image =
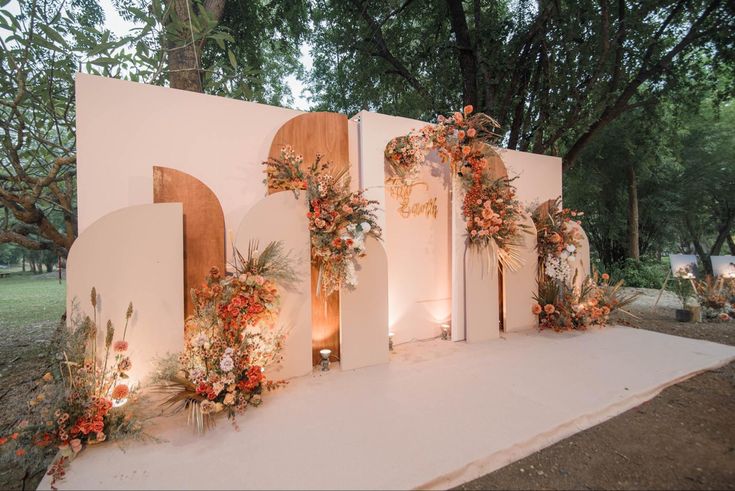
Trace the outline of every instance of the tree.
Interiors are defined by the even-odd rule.
[[[501,121],[508,148],[563,156],[565,170],[570,168],[593,138],[620,116],[636,108],[653,106],[669,90],[692,83],[699,85],[720,69],[721,61],[732,58],[731,34],[735,27],[734,4],[721,0],[675,0],[670,2],[614,0],[492,2],[452,0],[411,1],[317,0],[313,13],[314,70],[310,76],[317,89],[317,106],[349,113],[365,108],[426,119],[468,103]]]
[[[306,20],[304,4],[290,1],[289,6],[272,9],[258,1],[242,2],[172,0],[168,2],[140,0],[134,3],[117,0],[117,7],[121,16],[137,26],[132,32],[119,38],[103,27],[104,15],[96,1],[20,0],[18,15],[0,6],[0,140],[3,150],[0,156],[0,244],[15,243],[32,250],[52,251],[65,257],[77,234],[74,76],[77,71],[193,90],[278,103],[290,94],[284,89],[281,71],[270,77],[248,68],[247,62],[254,60],[266,70],[286,59],[281,70],[287,70],[297,62],[298,44],[289,43],[290,36],[301,36]],[[259,42],[246,36],[249,22],[260,27],[252,33],[261,37]],[[242,33],[236,43],[230,31]],[[244,63],[237,63],[237,56],[242,56]]]
[[[0,28],[4,34],[0,39],[0,136],[3,151],[0,157],[0,243],[16,243],[28,249],[53,251],[65,256],[78,233],[75,206],[75,181],[76,175],[74,89],[74,75],[81,64],[88,72],[112,76],[126,74],[131,78],[156,75],[155,59],[137,55],[131,47],[142,37],[117,39],[109,32],[96,27],[104,18],[96,2],[75,2],[70,5],[61,1],[19,1],[20,16],[0,8]]]
[[[690,243],[703,264],[706,272],[713,273],[709,256],[721,254],[723,247],[728,244],[731,254],[734,250],[732,235],[735,228],[735,196],[732,191],[735,180],[735,101],[730,101],[720,106],[713,107],[711,101],[705,101],[699,112],[692,115],[681,130],[681,149],[678,156],[682,169],[676,180],[678,184],[677,202],[683,241]]]
[[[665,105],[654,111],[634,110],[623,116],[603,130],[585,149],[579,157],[579,164],[566,173],[564,183],[564,199],[565,205],[585,211],[585,228],[593,249],[606,267],[623,262],[625,258],[639,259],[641,255],[658,256],[664,249],[673,245],[678,234],[675,222],[677,214],[675,177],[682,170],[676,159],[677,137],[675,120]]]

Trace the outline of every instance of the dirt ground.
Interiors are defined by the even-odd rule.
[[[530,456],[457,488],[465,490],[494,489],[620,489],[735,489],[735,363],[720,369],[702,374],[665,390],[655,398],[608,421],[559,442]],[[663,333],[735,345],[735,322],[721,323],[678,323],[673,321],[676,302],[669,297],[655,309],[651,308],[657,292],[649,290],[630,310],[637,318],[623,314],[619,317],[622,323]]]
[[[667,389],[651,401],[490,474],[459,487],[466,490],[485,489],[735,489],[735,363],[721,369],[703,374]],[[36,385],[35,381],[45,373],[52,362],[49,347],[56,323],[47,321],[0,336],[0,434],[4,434],[16,423]],[[656,291],[644,291],[645,295],[630,310],[637,318],[622,314],[620,321],[634,326],[665,333],[735,345],[735,322],[712,324],[683,324],[673,321],[675,302],[670,296],[665,296],[659,307],[652,309]],[[0,489],[34,489],[45,471],[40,467],[29,469],[0,464]]]
[[[0,436],[6,436],[21,420],[29,400],[34,397],[38,385],[38,381],[50,368],[52,361],[50,350],[52,336],[58,324],[54,322],[43,322],[33,324],[23,329],[3,330],[3,334],[0,338]],[[36,489],[46,469],[44,465],[22,467],[0,460],[0,489]]]

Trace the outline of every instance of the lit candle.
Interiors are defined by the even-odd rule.
[[[392,351],[393,351],[393,340],[394,334],[393,332],[389,332],[388,336],[389,338],[389,350]]]

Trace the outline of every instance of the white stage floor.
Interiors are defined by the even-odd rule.
[[[164,419],[154,432],[164,443],[127,443],[123,449],[111,443],[85,450],[72,464],[59,489],[379,489],[448,488],[480,476],[633,407],[655,396],[663,388],[705,370],[715,368],[735,359],[735,347],[621,327],[610,327],[581,333],[527,333],[506,335],[505,339],[470,345],[436,340],[398,346],[389,364],[348,372],[334,370],[293,380],[286,388],[265,396],[263,405],[239,418],[239,433],[223,418],[215,430],[200,438],[194,435],[182,416]],[[46,477],[40,487],[47,490],[49,482]]]

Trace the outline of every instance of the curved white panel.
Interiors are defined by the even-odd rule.
[[[511,332],[534,328],[538,326],[538,319],[531,311],[533,300],[533,295],[537,288],[537,273],[538,265],[536,245],[537,241],[537,232],[531,216],[524,212],[523,214],[522,223],[528,227],[530,233],[521,233],[524,240],[524,246],[520,253],[523,264],[517,271],[504,270],[504,322],[505,332]]]
[[[388,309],[388,279],[387,256],[381,243],[370,236],[366,241],[366,256],[359,259],[358,284],[355,290],[342,289],[340,293],[341,333],[341,354],[340,365],[343,370],[353,369],[389,362],[388,343],[389,322]]]
[[[312,369],[311,349],[312,341],[311,327],[310,268],[310,238],[306,214],[308,210],[304,192],[297,199],[292,192],[279,192],[266,197],[254,205],[241,222],[236,234],[235,246],[245,256],[250,240],[258,240],[260,247],[265,247],[270,241],[282,241],[286,251],[290,251],[293,265],[296,269],[300,280],[294,285],[294,291],[289,291],[282,287],[279,289],[281,296],[281,308],[279,323],[289,329],[283,352],[283,359],[280,367],[273,370],[270,379],[279,378],[285,379],[310,373]]]
[[[575,287],[580,287],[586,277],[591,274],[591,264],[589,240],[584,230],[580,225],[573,221],[568,223],[572,228],[576,229],[579,235],[580,235],[579,246],[576,252],[577,259],[575,263],[574,271],[572,274],[572,279],[574,279],[576,273],[576,279],[573,286]]]
[[[465,251],[464,277],[465,309],[465,329],[466,341],[470,343],[483,341],[498,338],[500,334],[499,319],[500,315],[499,302],[499,290],[498,263],[496,253],[488,254],[488,249],[484,247],[468,246]]]
[[[129,342],[129,352],[132,363],[130,374],[132,383],[141,382],[153,370],[156,357],[181,351],[183,347],[184,320],[183,315],[183,217],[181,203],[167,203],[134,206],[122,209],[104,216],[90,225],[75,241],[67,260],[67,304],[68,322],[72,322],[75,315],[94,315],[89,296],[93,286],[98,292],[98,353],[104,345],[104,328],[109,318],[116,328],[115,339],[121,339],[128,302],[133,301],[134,313],[128,326],[126,338]]]

